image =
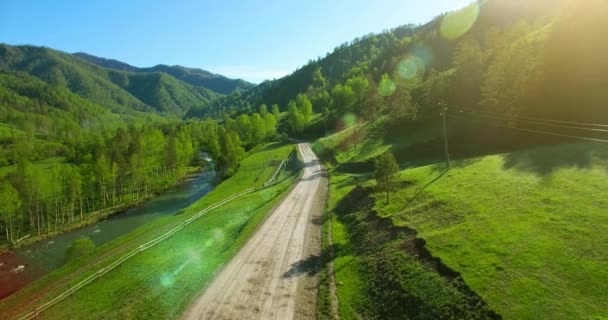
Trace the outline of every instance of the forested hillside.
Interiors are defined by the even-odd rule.
[[[218,178],[228,177],[234,174],[245,152],[274,137],[276,120],[272,114],[266,113],[264,117],[257,113],[250,117],[243,115],[236,121],[227,118],[225,126],[212,121],[187,121],[163,118],[155,114],[139,113],[129,116],[117,115],[98,105],[88,101],[62,87],[52,86],[24,74],[0,72],[0,142],[2,146],[0,157],[0,221],[5,231],[3,235],[10,244],[26,236],[42,236],[79,224],[85,223],[134,204],[179,181],[190,171],[200,166],[199,151],[207,151],[217,163]]]
[[[604,314],[606,302],[600,295],[605,286],[599,285],[597,290],[578,290],[587,283],[602,283],[605,252],[590,248],[604,241],[605,204],[597,202],[598,182],[605,177],[605,144],[608,140],[608,110],[605,105],[608,82],[608,38],[599,35],[600,30],[608,29],[606,2],[597,0],[529,1],[487,0],[438,17],[426,25],[405,26],[343,44],[323,58],[311,61],[285,78],[263,83],[256,88],[214,100],[199,116],[244,115],[265,106],[288,113],[279,124],[282,131],[292,136],[312,139],[326,135],[314,146],[330,168],[329,231],[327,262],[335,263],[325,271],[328,278],[335,277],[334,284],[321,291],[321,315],[331,317],[331,290],[336,290],[339,318],[493,318],[580,318]],[[547,219],[572,221],[559,226],[546,226]],[[382,183],[383,169],[393,177]],[[445,170],[449,154],[452,168]],[[565,239],[567,244],[553,250]]]
[[[304,93],[312,101],[314,113],[322,113],[326,107],[334,123],[347,110],[364,117],[375,114],[376,108],[395,113],[395,121],[418,120],[437,114],[439,102],[452,106],[495,112],[508,111],[509,116],[534,116],[561,119],[571,115],[580,120],[608,116],[599,113],[598,98],[602,81],[597,75],[607,68],[602,59],[606,45],[602,40],[586,37],[591,31],[603,29],[606,25],[595,16],[574,25],[573,17],[590,16],[589,7],[594,1],[520,1],[488,0],[438,18],[422,26],[408,25],[378,34],[371,34],[342,45],[326,56],[310,62],[284,78],[263,83],[252,90],[241,92],[215,100],[201,115],[209,114],[217,116],[224,112],[248,112],[263,103],[268,105],[277,104],[281,110],[287,110],[289,102]],[[572,87],[574,79],[566,73],[591,83],[580,90],[564,90]],[[567,104],[583,100],[589,112],[572,112],[573,108]],[[561,48],[565,39],[576,39],[578,45]],[[363,86],[346,82],[357,77],[368,84]],[[581,50],[592,55],[582,59],[574,53]],[[351,99],[351,89],[357,98]],[[346,100],[339,96],[346,92]],[[552,96],[551,101],[543,97]]]
[[[138,68],[116,60],[102,58],[80,52],[73,54],[77,57],[106,68],[139,73],[147,73],[162,72],[171,75],[177,79],[197,87],[202,87],[221,94],[230,94],[236,91],[243,91],[254,87],[254,85],[241,79],[232,79],[200,69],[183,67],[178,65],[173,66],[163,65],[157,65],[153,67],[145,68]]]
[[[102,106],[116,113],[125,114],[130,114],[134,111],[154,112],[165,116],[176,117],[182,117],[191,110],[204,108],[210,100],[216,98],[218,94],[208,89],[191,85],[178,80],[172,76],[162,72],[136,73],[107,69],[85,61],[77,57],[62,52],[47,48],[30,46],[16,46],[0,45],[0,70],[26,73],[54,86],[64,87],[85,99]]]
[[[327,287],[321,290],[321,316],[331,317],[336,311],[341,319],[382,318],[474,319],[485,318],[526,319],[562,318],[575,319],[606,317],[605,250],[595,246],[605,242],[607,219],[606,203],[598,201],[606,175],[606,154],[608,111],[605,106],[608,81],[608,39],[598,31],[608,28],[606,1],[516,1],[490,0],[441,16],[427,25],[416,27],[412,36],[399,37],[392,31],[381,35],[393,39],[381,58],[373,59],[336,80],[318,66],[304,79],[308,87],[293,95],[285,95],[288,114],[282,126],[293,135],[318,138],[315,150],[330,168],[330,197],[326,219]],[[260,94],[241,97],[242,105],[275,102]],[[308,116],[310,108],[318,115]]]
[[[274,115],[267,112],[250,116],[243,115],[235,120],[226,117],[223,124],[210,121],[187,121],[180,119],[193,109],[203,108],[218,94],[206,88],[186,83],[164,72],[122,71],[101,67],[60,51],[40,47],[0,45],[0,187],[0,222],[6,242],[14,244],[24,237],[40,237],[98,219],[137,203],[178,182],[189,172],[201,166],[199,151],[207,151],[216,163],[217,177],[221,179],[233,175],[246,152],[267,140],[274,138],[276,121]]]

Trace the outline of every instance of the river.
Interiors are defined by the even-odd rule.
[[[156,197],[121,213],[113,215],[102,221],[54,236],[38,242],[7,252],[0,254],[0,299],[3,299],[46,274],[62,266],[67,249],[74,240],[82,236],[88,237],[98,246],[102,245],[135,229],[147,223],[163,216],[174,214],[189,206],[213,189],[215,174],[213,170],[205,170],[175,186],[168,189]]]

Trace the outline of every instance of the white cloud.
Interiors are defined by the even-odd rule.
[[[235,66],[222,66],[214,68],[213,71],[215,73],[221,74],[230,78],[241,78],[251,82],[257,83],[261,83],[265,80],[269,80],[281,78],[289,73],[288,71],[275,69],[263,69],[255,67],[249,66],[241,66],[237,65]]]

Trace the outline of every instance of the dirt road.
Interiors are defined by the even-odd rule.
[[[316,306],[316,285],[315,277],[320,267],[319,255],[320,245],[319,233],[321,217],[326,190],[326,173],[308,144],[299,144],[298,148],[305,164],[303,176],[286,198],[269,215],[266,220],[244,246],[222,270],[182,318],[187,320],[202,319],[305,319],[315,318]]]

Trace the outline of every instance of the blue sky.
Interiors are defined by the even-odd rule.
[[[69,52],[83,51],[98,56],[120,60],[139,67],[152,66],[158,64],[181,65],[201,68],[231,77],[238,77],[254,82],[281,77],[312,59],[324,55],[340,44],[371,32],[378,32],[408,23],[424,23],[441,13],[462,7],[470,0],[365,0],[247,1],[222,1],[186,0],[182,1],[134,0],[75,1],[47,0],[0,0],[0,42],[11,44],[29,44],[45,46]]]

